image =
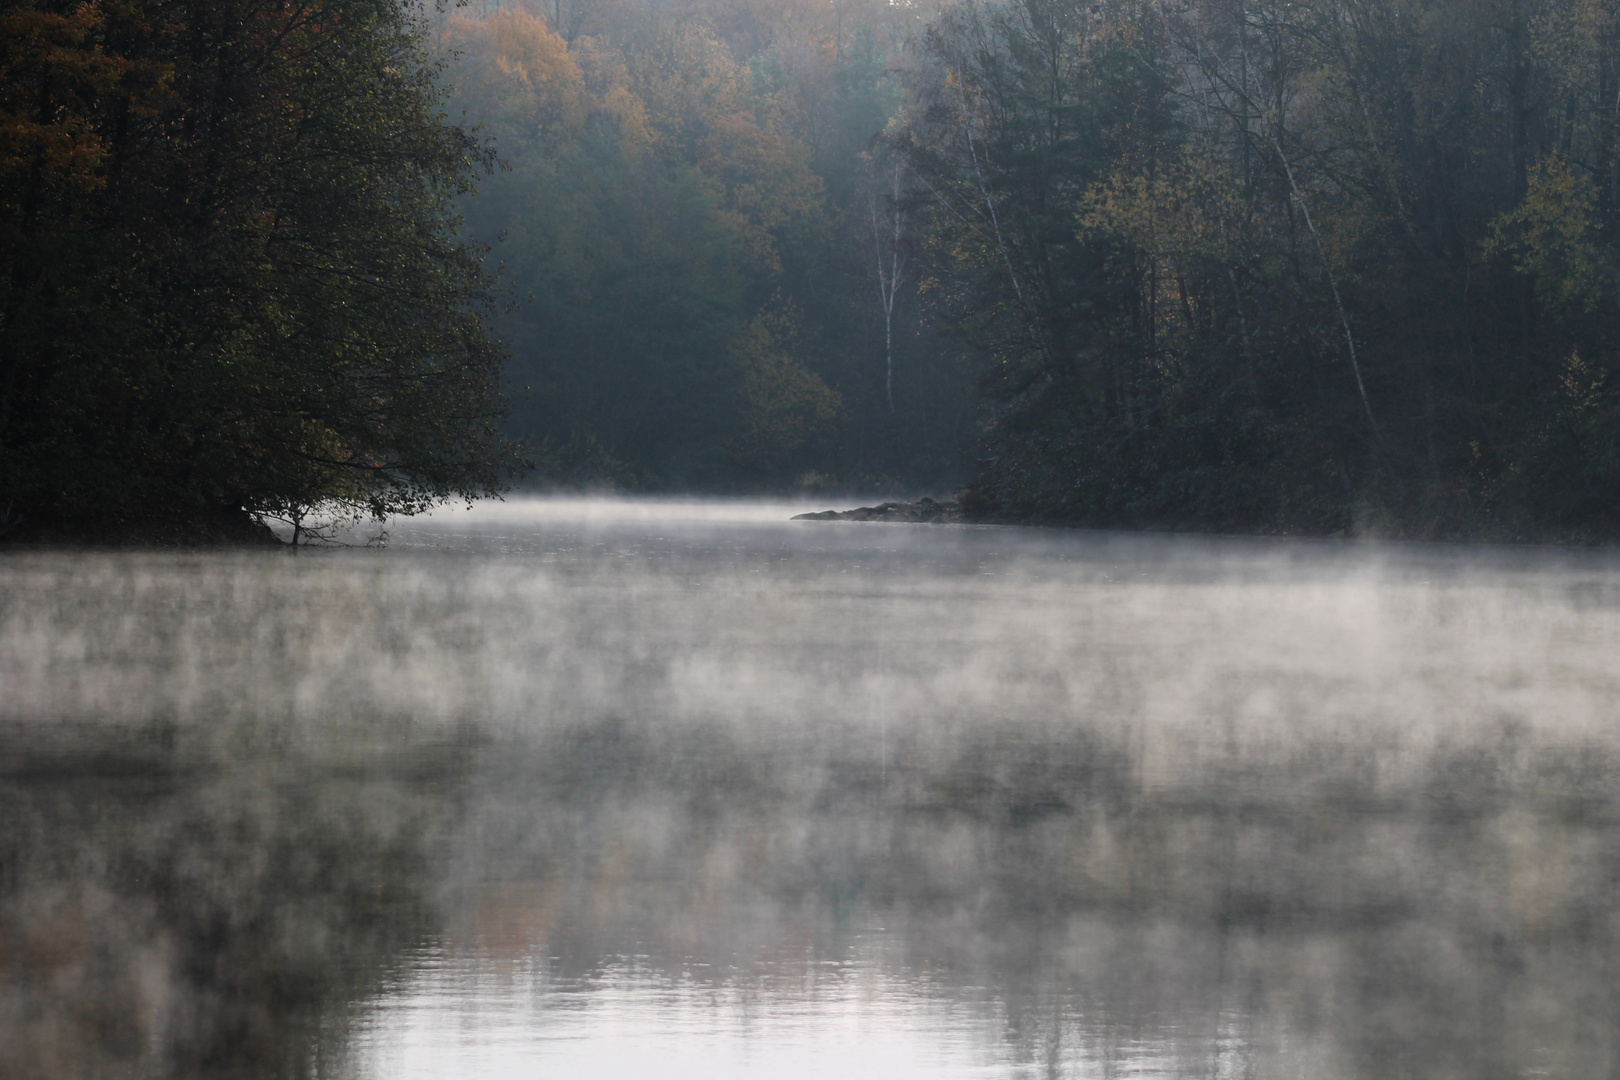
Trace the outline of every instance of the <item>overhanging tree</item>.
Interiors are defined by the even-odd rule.
[[[457,240],[453,204],[492,158],[476,137],[443,119],[439,85],[414,8],[397,0],[108,0],[99,4],[14,1],[0,17],[0,61],[8,77],[0,200],[0,502],[38,525],[93,531],[158,520],[182,523],[336,503],[379,516],[496,492],[515,457],[499,431],[501,352],[484,330],[493,295],[478,249]]]

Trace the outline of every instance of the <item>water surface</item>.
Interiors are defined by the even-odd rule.
[[[8,553],[0,570],[0,1076],[174,1077],[1608,1077],[1620,1070],[1616,798],[1620,561],[1605,553],[1354,545],[784,520],[802,508],[778,504],[533,500],[392,525],[387,548],[218,553]]]

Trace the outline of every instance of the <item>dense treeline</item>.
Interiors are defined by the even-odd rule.
[[[1098,523],[1326,532],[1367,527],[1411,535],[1598,536],[1620,527],[1620,314],[1615,247],[1620,206],[1620,3],[1598,0],[964,0],[930,26],[908,72],[911,99],[896,139],[914,171],[917,206],[927,211],[938,307],[986,358],[986,387],[999,402],[989,458],[969,487],[969,506],[988,516]]]
[[[647,489],[940,488],[960,481],[983,448],[963,506],[983,518],[1246,530],[1577,538],[1620,528],[1620,0],[953,0],[940,9],[883,0],[479,0],[439,10],[404,0],[8,0],[0,20],[0,529],[301,515],[318,505],[381,514],[499,490],[522,439],[541,482]]]
[[[499,326],[512,351],[513,430],[531,442],[540,482],[663,489],[950,487],[965,477],[977,431],[971,375],[962,351],[930,328],[907,262],[914,235],[895,200],[895,158],[879,140],[904,99],[894,68],[924,23],[920,8],[877,2],[670,0],[662,4],[517,2],[468,4],[443,20],[441,47],[452,58],[453,108],[491,138],[506,167],[465,204],[470,229],[495,243],[516,307]]]
[[[478,252],[455,239],[454,203],[490,156],[481,141],[442,120],[442,91],[421,13],[394,0],[57,0],[9,0],[0,10],[0,532],[38,535],[245,533],[250,514],[298,518],[315,505],[380,514],[498,490],[510,452],[500,429],[500,352],[484,330],[491,289]]]

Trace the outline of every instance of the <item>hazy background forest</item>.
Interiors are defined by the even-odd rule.
[[[498,324],[511,349],[512,430],[528,439],[540,483],[646,489],[838,488],[866,491],[951,490],[965,478],[978,435],[969,359],[920,308],[908,169],[882,137],[900,114],[905,92],[897,69],[925,26],[930,8],[868,0],[702,0],[649,4],[638,0],[474,1],[439,21],[439,47],[450,57],[451,115],[492,140],[504,163],[463,206],[470,234],[492,242],[517,310]]]
[[[486,130],[510,165],[466,205],[473,232],[495,237],[515,289],[535,298],[505,323],[520,397],[514,429],[538,437],[540,476],[654,487],[751,483],[913,488],[967,479],[970,511],[999,519],[1318,532],[1374,530],[1412,535],[1591,536],[1612,532],[1620,497],[1615,359],[1620,30],[1614,0],[1029,0],[920,4],[767,0],[510,0],[473,4],[441,23],[442,47],[456,51],[454,106]]]

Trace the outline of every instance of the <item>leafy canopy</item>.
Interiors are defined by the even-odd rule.
[[[493,493],[515,457],[499,429],[501,352],[485,332],[492,297],[479,250],[458,240],[454,202],[492,160],[483,143],[443,118],[439,72],[425,48],[426,23],[398,0],[106,0],[96,3],[18,0],[0,18],[0,302],[0,498],[36,524],[103,532],[150,520],[195,521],[224,513],[291,513],[331,502],[376,515],[413,512],[444,499]]]

